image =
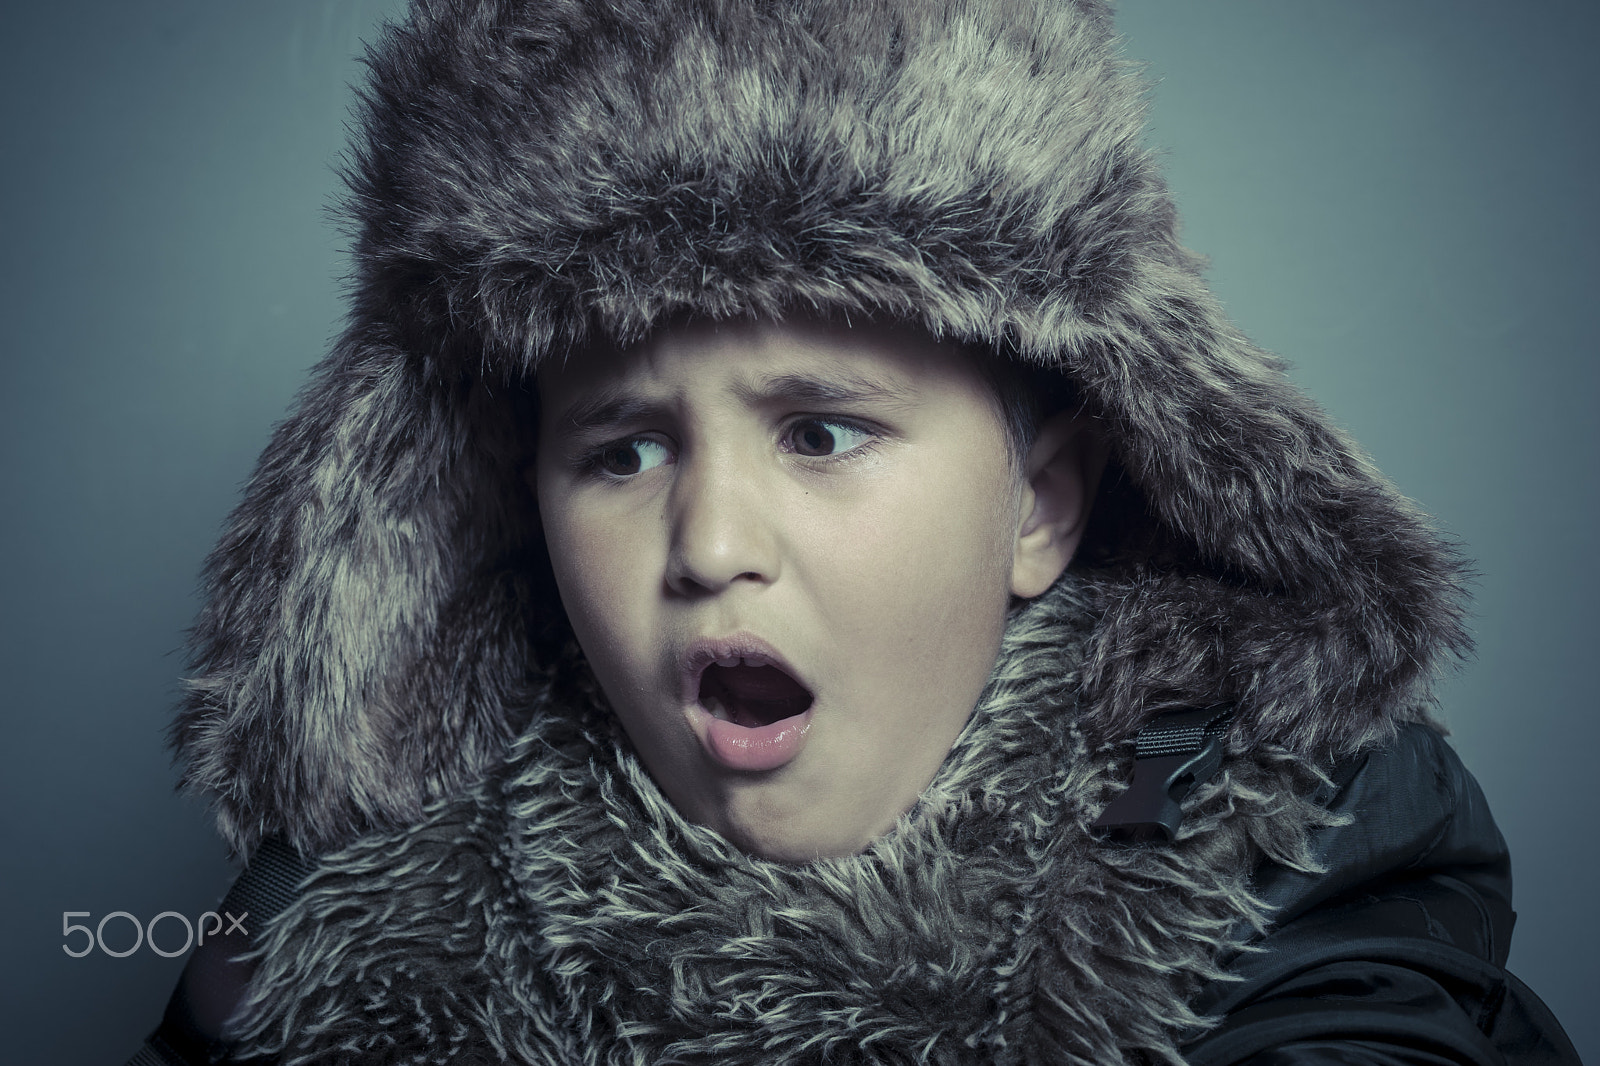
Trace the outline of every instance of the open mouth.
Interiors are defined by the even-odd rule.
[[[707,666],[700,676],[698,697],[700,703],[714,718],[747,728],[761,728],[803,714],[813,703],[813,695],[794,678],[778,666],[769,663],[738,658],[719,660]]]
[[[683,697],[690,710],[691,726],[710,758],[728,770],[744,773],[771,772],[796,760],[804,748],[813,722],[816,696],[770,644],[750,633],[736,633],[728,637],[700,639],[689,646],[682,661]]]

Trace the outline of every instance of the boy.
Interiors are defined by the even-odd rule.
[[[1011,596],[1033,599],[1061,575],[1084,529],[1092,470],[1083,420],[1059,414],[1034,441],[1010,435],[976,357],[905,330],[788,321],[668,327],[627,353],[586,353],[581,361],[540,372],[541,430],[534,487],[566,616],[633,748],[678,812],[755,854],[793,862],[859,853],[889,829],[931,780],[970,714],[994,666]]]
[[[354,186],[360,275],[352,327],[268,452],[207,573],[212,595],[196,631],[196,679],[177,733],[193,786],[215,794],[221,827],[258,879],[285,846],[309,869],[280,914],[258,908],[243,990],[214,955],[197,956],[157,1042],[207,1050],[226,1016],[232,1055],[292,1062],[1575,1062],[1549,1012],[1503,969],[1510,923],[1507,858],[1475,786],[1428,721],[1425,686],[1436,663],[1461,647],[1459,564],[1417,515],[1222,316],[1174,236],[1171,206],[1140,139],[1138,88],[1115,61],[1106,12],[1092,3],[427,3],[378,47]]]

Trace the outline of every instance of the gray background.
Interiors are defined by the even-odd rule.
[[[4,248],[0,289],[0,547],[4,552],[0,663],[3,674],[4,1015],[8,1062],[119,1063],[154,1024],[183,960],[154,956],[66,958],[59,926],[61,911],[197,914],[215,904],[231,873],[201,809],[177,798],[162,734],[176,696],[197,570],[267,434],[339,324],[340,237],[325,219],[360,40],[395,3],[364,1],[93,0],[82,5],[8,3],[0,63]],[[1582,667],[1595,648],[1596,354],[1588,320],[1596,285],[1594,10],[1580,3],[1501,4],[1411,0],[1307,3],[1128,0],[1119,16],[1129,51],[1155,78],[1153,142],[1165,146],[1189,245],[1213,257],[1212,282],[1242,328],[1291,360],[1299,380],[1478,561],[1477,658],[1442,689],[1456,744],[1486,790],[1516,856],[1520,920],[1510,962],[1556,1011],[1587,1058],[1600,1051],[1593,910],[1595,699]]]

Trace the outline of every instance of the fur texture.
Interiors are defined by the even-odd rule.
[[[679,816],[612,730],[591,684],[566,685],[517,744],[505,773],[434,809],[416,828],[368,840],[327,859],[296,908],[276,921],[252,991],[249,1051],[296,1062],[751,1063],[1182,1063],[1175,1042],[1207,1025],[1185,1005],[1201,982],[1223,977],[1218,962],[1266,917],[1246,883],[1260,857],[1307,870],[1307,832],[1333,819],[1305,797],[1325,778],[1283,749],[1233,753],[1221,775],[1195,793],[1178,843],[1157,849],[1096,844],[1087,827],[1117,786],[1124,750],[1089,751],[1071,713],[1091,610],[1071,579],[1012,619],[996,671],[974,717],[918,806],[864,855],[795,867],[751,858]]]
[[[1175,237],[1173,208],[1141,136],[1142,88],[1116,57],[1100,5],[1040,0],[789,0],[771,5],[695,0],[425,0],[375,47],[350,179],[358,274],[350,326],[268,448],[205,571],[206,604],[193,631],[191,689],[174,731],[188,787],[213,799],[224,836],[241,852],[272,831],[312,852],[416,817],[424,803],[472,783],[501,759],[562,642],[565,623],[545,572],[532,503],[516,472],[528,447],[519,409],[530,369],[596,336],[634,339],[671,314],[778,315],[797,309],[897,317],[1071,374],[1116,452],[1083,561],[1104,622],[1086,664],[1083,726],[1097,740],[1128,735],[1159,706],[1237,702],[1239,739],[1330,755],[1385,737],[1397,715],[1414,716],[1441,655],[1462,650],[1459,563],[1418,514],[1222,314]]]
[[[1172,203],[1141,137],[1142,88],[1116,55],[1105,9],[1089,0],[423,0],[373,48],[350,178],[357,269],[350,325],[270,444],[205,571],[206,603],[194,630],[191,687],[174,732],[188,788],[212,798],[223,835],[242,853],[271,832],[327,859],[325,873],[272,935],[252,1002],[258,1044],[308,1056],[364,1047],[386,1061],[670,1062],[675,1061],[1115,1062],[1165,1056],[1198,1024],[1185,999],[1261,916],[1242,879],[1260,856],[1301,862],[1316,768],[1425,715],[1427,681],[1444,658],[1462,650],[1460,562],[1417,512],[1221,313],[1176,237]],[[1115,453],[1085,546],[1066,579],[1015,619],[992,691],[921,805],[865,856],[793,869],[752,861],[678,818],[604,724],[557,601],[526,485],[530,372],[595,340],[631,341],[671,317],[795,314],[895,318],[1069,375]],[[1085,830],[1124,774],[1131,736],[1160,709],[1227,702],[1237,706],[1224,774],[1195,797],[1183,839],[1170,850],[1101,846]]]

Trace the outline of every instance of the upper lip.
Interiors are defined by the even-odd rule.
[[[696,639],[687,647],[681,660],[682,695],[686,704],[698,703],[702,676],[707,668],[720,662],[729,665],[728,660],[742,661],[745,665],[756,666],[770,665],[783,671],[813,695],[815,690],[778,650],[761,638],[749,633],[741,632],[726,636]]]

